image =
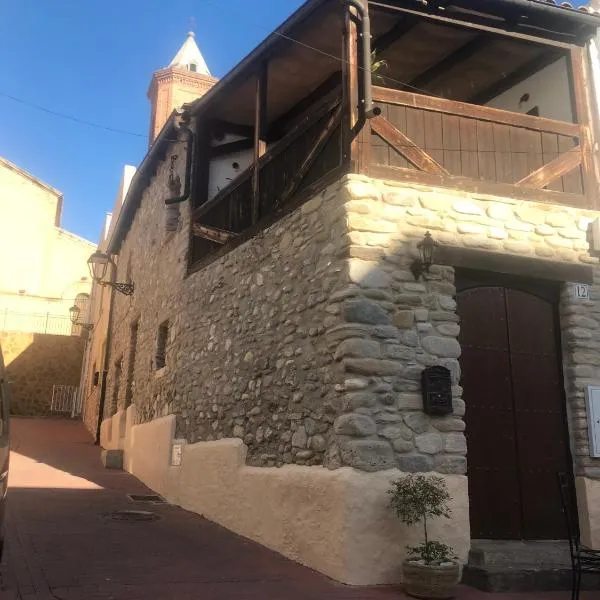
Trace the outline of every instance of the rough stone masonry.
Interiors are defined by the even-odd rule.
[[[435,471],[451,474],[466,471],[465,410],[460,383],[459,318],[456,311],[453,267],[434,267],[427,281],[416,281],[409,269],[417,242],[429,229],[442,244],[570,262],[596,263],[587,253],[586,230],[593,215],[584,210],[388,183],[355,175],[347,176],[247,242],[218,257],[195,273],[187,274],[190,208],[182,204],[176,231],[166,231],[164,200],[169,195],[165,162],[147,189],[119,257],[119,277],[124,277],[126,265],[137,288],[132,299],[117,296],[111,360],[122,361],[122,373],[128,373],[130,327],[138,322],[138,338],[132,382],[123,377],[117,390],[112,368],[108,393],[124,409],[129,384],[140,424],[170,413],[177,416],[176,436],[192,443],[238,436],[248,445],[248,464],[272,467],[292,463],[337,468],[346,464],[369,472],[395,466],[404,471]],[[587,457],[587,424],[582,391],[589,382],[600,383],[600,295],[593,288],[590,302],[576,305],[565,292],[561,308],[569,408],[578,469],[591,476],[597,474],[597,462]],[[445,365],[452,373],[454,415],[432,419],[423,413],[420,386],[421,370],[430,365]],[[169,325],[165,368],[154,368],[158,329],[165,323]]]

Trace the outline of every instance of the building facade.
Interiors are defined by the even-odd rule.
[[[12,411],[18,414],[46,414],[50,409],[53,385],[78,385],[80,375],[83,344],[79,328],[74,328],[69,317],[69,308],[78,302],[84,305],[91,289],[91,281],[86,262],[94,244],[61,228],[62,194],[5,159],[0,159],[0,337],[9,376],[13,384],[13,402]]]
[[[590,444],[586,393],[600,382],[600,276],[592,226],[598,217],[596,124],[590,83],[594,74],[584,45],[594,34],[600,20],[589,12],[526,1],[518,8],[528,19],[516,19],[515,3],[493,1],[480,19],[469,13],[466,0],[442,14],[397,2],[369,3],[374,48],[389,66],[381,81],[363,68],[365,23],[335,2],[315,0],[307,3],[211,91],[167,120],[135,177],[107,240],[106,253],[116,256],[116,280],[135,284],[132,298],[115,294],[109,332],[106,401],[100,414],[102,447],[123,453],[125,467],[166,498],[343,582],[362,585],[399,581],[405,543],[414,543],[416,533],[399,525],[387,505],[385,490],[401,472],[436,472],[445,479],[452,497],[452,521],[433,523],[434,532],[465,561],[473,539],[539,540],[565,538],[556,474],[565,473],[576,483],[581,532],[587,544],[600,548],[600,462]],[[429,367],[443,367],[451,380],[443,415],[428,409],[423,397],[423,376]],[[429,231],[438,245],[432,267],[419,274],[419,244]],[[532,103],[548,85],[570,100],[567,108]]]

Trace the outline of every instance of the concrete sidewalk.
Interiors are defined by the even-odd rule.
[[[344,600],[382,600],[405,597],[399,590],[392,588],[353,588],[336,583],[321,575],[290,561],[199,516],[170,505],[147,505],[132,502],[127,495],[151,493],[139,481],[125,472],[104,470],[100,463],[98,449],[80,423],[67,421],[13,419],[7,543],[1,599],[123,600],[152,599],[197,600]],[[459,600],[567,600],[568,593],[522,594],[487,594],[462,587]],[[149,510],[161,518],[153,522],[114,521],[109,514],[119,510]],[[592,600],[592,593],[582,596],[582,600]]]

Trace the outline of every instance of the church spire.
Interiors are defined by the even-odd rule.
[[[185,104],[190,103],[206,94],[218,80],[212,77],[204,59],[196,43],[194,33],[189,32],[185,41],[167,68],[157,70],[153,75],[148,92],[151,108],[149,139],[151,145],[174,110],[181,107]]]
[[[185,41],[169,65],[171,67],[181,68],[207,76],[211,75],[207,65],[196,43],[194,32],[189,31]]]

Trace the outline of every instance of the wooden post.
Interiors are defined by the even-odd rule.
[[[260,187],[259,183],[260,177],[259,160],[266,150],[267,108],[268,68],[268,62],[263,62],[257,76],[255,111],[254,138],[254,150],[252,212],[252,223],[255,224],[259,217]]]
[[[597,186],[600,179],[600,172],[597,161],[593,127],[593,116],[591,100],[589,92],[592,88],[592,83],[587,66],[587,56],[585,48],[573,47],[570,53],[570,74],[571,78],[573,103],[577,121],[581,128],[581,136],[580,143],[582,155],[582,162],[584,193],[587,200],[587,208],[599,209]]]
[[[351,171],[358,172],[359,166],[359,139],[354,134],[354,128],[358,120],[358,62],[357,41],[358,37],[357,28],[350,15],[356,15],[355,9],[345,9],[344,51],[343,74],[344,101],[346,114],[346,118],[343,124],[343,138],[344,152],[348,153],[351,164]]]

